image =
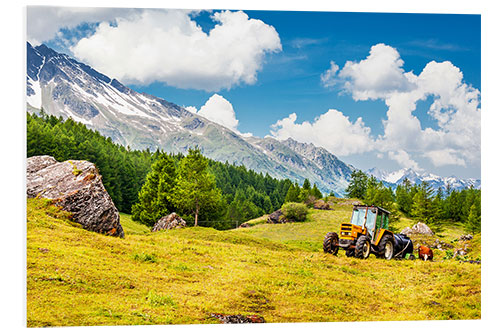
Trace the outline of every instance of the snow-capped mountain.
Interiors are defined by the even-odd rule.
[[[425,181],[434,189],[442,188],[444,191],[449,183],[450,188],[458,190],[469,187],[471,185],[477,189],[481,189],[481,181],[478,179],[460,179],[454,176],[446,177],[441,177],[430,173],[424,172],[420,173],[410,168],[404,168],[393,172],[389,172],[376,168],[372,168],[366,171],[367,175],[372,175],[386,184],[394,188],[403,183],[404,179],[408,179],[413,184],[420,184]]]
[[[244,165],[248,168],[278,178],[287,178],[302,183],[305,178],[316,184],[325,193],[332,191],[338,195],[342,195],[349,181],[353,167],[346,164],[324,149],[309,145],[299,143],[291,139],[280,141],[270,138],[244,137],[222,126],[163,99],[135,91],[82,63],[42,45],[33,47],[27,42],[27,111],[38,113],[42,107],[47,114],[74,119],[110,138],[115,142],[136,149],[146,149],[155,150],[159,148],[169,152],[186,152],[191,147],[198,146],[206,156],[215,160]]]

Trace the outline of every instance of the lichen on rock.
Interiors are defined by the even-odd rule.
[[[119,213],[104,186],[97,168],[92,162],[77,160],[58,162],[51,156],[45,155],[43,156],[34,156],[27,159],[27,194],[28,198],[40,197],[49,199],[64,210],[72,213],[73,220],[81,225],[84,229],[114,236],[124,237],[124,232],[120,222]]]

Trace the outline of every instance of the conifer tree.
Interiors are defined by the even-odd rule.
[[[176,181],[176,185],[174,193],[174,201],[178,207],[187,213],[194,215],[194,225],[198,226],[198,217],[202,211],[206,214],[210,213],[217,209],[221,200],[221,192],[216,186],[215,179],[208,171],[208,160],[201,154],[200,149],[195,149],[189,149],[189,154],[180,161]]]
[[[166,154],[161,154],[156,162],[152,166],[151,172],[147,175],[145,183],[141,189],[138,196],[138,202],[132,206],[132,219],[138,221],[147,225],[152,226],[162,217],[168,214],[174,210],[174,205],[172,196],[176,179],[174,158]]]
[[[348,186],[346,192],[347,197],[352,198],[364,199],[366,192],[368,179],[367,175],[360,170],[356,170],[351,173],[351,178]]]
[[[293,183],[289,188],[285,198],[285,202],[299,202],[300,198],[300,187],[297,183]]]
[[[315,197],[317,199],[321,199],[323,196],[321,192],[318,188],[316,184],[317,183],[315,183],[312,188],[310,194],[311,192],[311,195]]]
[[[408,214],[410,213],[412,205],[412,197],[410,192],[411,188],[411,184],[409,180],[405,178],[402,183],[403,184],[397,186],[396,191],[396,199],[395,199],[398,207],[403,213]]]
[[[478,215],[478,210],[475,203],[470,207],[470,209],[469,214],[467,219],[465,225],[466,230],[473,233],[477,233],[481,231],[481,218],[479,214]]]

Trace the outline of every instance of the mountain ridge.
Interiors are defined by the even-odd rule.
[[[443,177],[427,172],[420,172],[416,171],[411,168],[404,168],[391,172],[374,167],[365,171],[368,175],[372,175],[376,178],[384,182],[388,186],[394,189],[399,185],[403,183],[404,179],[408,179],[413,184],[420,184],[425,181],[435,190],[439,188],[445,189],[449,183],[451,190],[458,190],[472,186],[477,189],[481,189],[481,183],[480,179],[469,178],[464,180],[454,176]]]
[[[154,149],[159,148],[172,153],[185,153],[191,147],[198,146],[206,156],[215,160],[244,165],[248,168],[281,179],[286,178],[302,183],[305,178],[316,184],[322,192],[342,196],[347,185],[354,167],[346,164],[335,156],[324,149],[309,144],[302,144],[290,139],[283,141],[270,138],[244,137],[220,125],[161,98],[132,90],[119,82],[64,54],[59,53],[44,45],[34,47],[27,43],[27,108],[29,112],[38,112],[42,107],[47,114],[72,118],[110,138],[115,142],[136,149]]]

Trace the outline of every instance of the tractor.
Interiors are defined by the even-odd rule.
[[[363,259],[367,259],[372,252],[378,257],[389,260],[393,258],[402,258],[413,255],[413,244],[410,238],[403,234],[395,234],[388,229],[390,212],[382,208],[376,206],[354,205],[353,208],[350,223],[342,223],[340,227],[340,236],[335,232],[328,232],[323,241],[323,249],[325,253],[337,254],[340,248],[344,249],[347,257],[354,257]]]

